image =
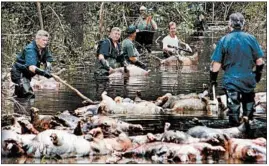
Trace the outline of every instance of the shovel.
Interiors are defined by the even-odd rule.
[[[215,85],[213,85],[212,88],[213,96],[213,100],[209,100],[209,104],[210,114],[212,116],[217,116],[218,114],[219,106],[217,105],[219,105],[218,101],[216,97],[215,89]]]

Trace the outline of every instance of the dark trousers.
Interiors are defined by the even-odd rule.
[[[19,98],[26,98],[30,97],[33,98],[35,97],[34,94],[33,90],[30,84],[31,78],[31,76],[27,76],[27,74],[25,74],[16,68],[15,65],[13,65],[11,71],[11,79],[14,84],[15,82],[15,88],[14,95],[15,95]]]
[[[229,114],[229,123],[232,125],[238,125],[239,123],[239,119],[241,103],[242,103],[243,115],[243,116],[247,116],[249,119],[253,119],[253,114],[255,110],[254,111],[255,99],[254,101],[255,93],[253,92],[247,93],[243,93],[239,92],[226,90],[227,101],[227,105],[229,109],[228,116]]]

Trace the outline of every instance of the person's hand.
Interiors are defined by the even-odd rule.
[[[261,79],[262,73],[261,72],[257,73],[256,71],[255,75],[255,79],[257,83],[259,83]]]
[[[171,52],[173,53],[171,54],[176,54],[177,52],[176,48],[175,50],[174,48]]]
[[[257,83],[259,83],[261,79],[262,75],[262,71],[264,66],[264,64],[260,65],[257,65],[256,67],[256,71],[254,72],[255,74],[255,79]]]
[[[191,53],[192,51],[191,47],[187,44],[186,45],[186,50],[189,50]]]
[[[43,76],[49,79],[50,78],[53,76],[47,71],[44,71],[44,72]]]
[[[151,70],[146,70],[145,76],[148,76]]]
[[[110,67],[109,70],[109,74],[111,74],[115,72],[115,70],[114,69]]]

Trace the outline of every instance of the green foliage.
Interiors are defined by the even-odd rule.
[[[195,28],[194,23],[200,13],[205,15],[206,20],[211,21],[213,16],[214,20],[227,21],[229,15],[233,12],[241,12],[245,15],[247,23],[248,30],[257,30],[266,29],[266,2],[104,2],[104,22],[101,34],[99,28],[99,17],[100,7],[102,2],[41,2],[41,7],[44,25],[44,29],[48,31],[51,35],[50,46],[57,63],[64,60],[68,65],[86,60],[94,60],[94,46],[100,35],[106,36],[111,27],[116,26],[122,28],[124,37],[124,31],[128,25],[134,23],[139,14],[139,9],[142,4],[149,9],[153,9],[149,13],[157,23],[159,31],[167,33],[167,26],[170,21],[177,22],[179,34],[191,34]],[[10,66],[15,57],[16,53],[20,52],[26,44],[32,40],[36,32],[40,29],[40,25],[37,12],[36,2],[1,2],[2,22],[2,51],[2,67],[6,68]],[[79,19],[72,20],[74,16],[73,11],[81,11],[82,15],[75,16]],[[82,34],[81,39],[76,35]],[[214,5],[214,15],[213,14],[213,3]]]

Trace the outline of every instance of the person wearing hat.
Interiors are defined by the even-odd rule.
[[[128,36],[127,38],[123,40],[122,45],[122,55],[126,58],[128,62],[137,66],[145,70],[148,70],[146,65],[138,60],[139,53],[138,52],[133,42],[135,40],[136,36],[136,30],[137,32],[136,26],[132,25],[128,27],[126,33],[127,31]]]
[[[13,64],[12,66],[11,73],[11,79],[14,84],[15,82],[15,89],[14,96],[16,96],[19,98],[34,98],[35,96],[32,88],[30,84],[31,80],[31,78],[35,76],[37,74],[43,76],[47,78],[51,78],[53,76],[50,74],[51,68],[51,62],[53,61],[51,53],[48,48],[49,37],[49,33],[48,32],[43,30],[39,30],[36,34],[35,39],[23,49],[23,51],[17,55],[16,60]],[[40,66],[42,63],[45,67],[45,70],[41,69]]]
[[[136,41],[141,45],[138,45],[137,48],[141,54],[143,47],[146,48],[149,53],[151,53],[151,49],[154,32],[157,30],[157,25],[155,21],[153,20],[151,15],[147,12],[147,8],[145,6],[141,6],[139,10],[140,10],[140,15],[136,21],[135,20],[135,25],[139,31],[137,35]]]
[[[250,120],[253,118],[254,106],[255,102],[254,101],[255,94],[254,89],[256,85],[261,79],[262,71],[264,66],[264,62],[262,58],[264,54],[258,42],[254,36],[247,33],[243,31],[243,29],[245,22],[244,16],[240,13],[234,13],[229,16],[229,21],[228,25],[231,32],[222,37],[219,41],[216,48],[213,53],[211,60],[212,60],[210,72],[210,81],[211,89],[213,85],[217,87],[217,78],[220,68],[224,69],[224,73],[222,79],[222,85],[226,93],[227,99],[227,104],[229,111],[228,113],[229,117],[229,122],[231,126],[238,126],[240,121],[239,119],[241,103],[243,108],[243,116],[247,116]],[[253,71],[254,66],[257,68]]]
[[[140,16],[136,22],[135,24],[139,30],[140,31],[146,30],[151,31],[156,31],[157,29],[157,25],[155,21],[153,20],[151,15],[148,15],[147,10],[148,9],[144,6],[141,6],[139,10],[140,12]]]

